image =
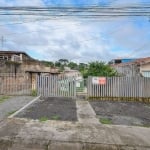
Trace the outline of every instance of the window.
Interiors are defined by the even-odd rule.
[[[150,77],[150,71],[142,71],[142,75],[145,77]]]

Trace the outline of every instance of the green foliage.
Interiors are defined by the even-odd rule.
[[[50,118],[53,120],[60,120],[60,116],[59,115],[55,115]]]
[[[7,100],[8,98],[9,100],[9,96],[0,96],[0,103],[1,103]]]
[[[48,67],[54,67],[54,63],[50,61],[42,61],[43,64]]]
[[[15,113],[17,110],[13,110],[15,111],[8,112],[7,116],[8,115],[9,116]]]
[[[57,61],[55,63],[56,68],[57,67],[61,67],[61,63]]]
[[[59,59],[60,64],[66,66],[69,62],[67,59]]]
[[[80,72],[83,72],[86,68],[87,70],[88,65],[84,63],[79,63],[79,66],[78,67]]]
[[[48,118],[46,117],[42,117],[38,120],[41,122],[44,122],[48,120]]]
[[[32,90],[31,95],[32,96],[37,96],[37,90]]]
[[[69,62],[68,67],[70,67],[72,69],[78,69],[78,65],[77,64],[73,62]]]
[[[111,119],[105,118],[101,118],[100,121],[102,124],[112,124],[112,123]]]
[[[94,62],[89,63],[89,65],[86,72],[83,73],[83,75],[86,79],[88,76],[104,76],[108,77],[117,76],[118,74],[116,71],[107,64],[103,62],[96,61]]]

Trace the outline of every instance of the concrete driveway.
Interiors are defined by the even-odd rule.
[[[65,121],[60,121],[48,120],[44,122],[40,122],[39,120],[24,119],[16,118],[7,119],[0,123],[0,150],[60,150],[118,150],[150,150],[150,128],[138,127],[125,126],[113,125],[103,125],[99,123],[93,110],[88,101],[76,101],[77,112],[78,120],[77,122]]]

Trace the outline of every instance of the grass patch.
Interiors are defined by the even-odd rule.
[[[59,115],[55,115],[50,118],[53,120],[60,120],[61,117]]]
[[[99,121],[103,124],[112,124],[112,120],[107,118],[101,118]]]
[[[35,96],[33,97],[37,96],[37,90],[32,90],[31,95],[31,96]]]
[[[42,117],[38,120],[41,122],[44,122],[48,120],[50,120],[46,117]]]
[[[7,116],[9,116],[16,112],[18,110],[13,110],[15,111],[8,112]]]
[[[0,96],[0,103],[1,103],[7,100],[8,98],[9,100],[9,96]]]
[[[150,125],[147,125],[145,124],[140,126],[143,127],[150,128]]]

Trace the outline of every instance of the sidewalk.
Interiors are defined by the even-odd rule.
[[[7,116],[12,115],[10,114],[16,111],[28,103],[33,99],[35,98],[31,96],[13,96],[11,97],[10,97],[6,100],[4,102],[0,103],[0,121],[7,117]]]
[[[84,124],[58,121],[48,121],[44,123],[40,123],[37,121],[27,121],[13,118],[6,121],[0,124],[0,150],[8,149],[11,150],[45,150],[47,147],[47,150],[121,150],[150,150],[150,128],[136,127],[119,126],[103,125],[92,124],[84,126]]]
[[[40,122],[37,120],[32,120],[20,119],[14,118],[5,120],[5,121],[0,123],[0,150],[58,150],[150,150],[150,128],[137,127],[125,126],[103,125],[99,123],[97,119],[93,116],[96,116],[88,103],[84,101],[77,101],[77,109],[78,122],[60,121],[52,121]],[[90,116],[88,121],[88,115]]]

